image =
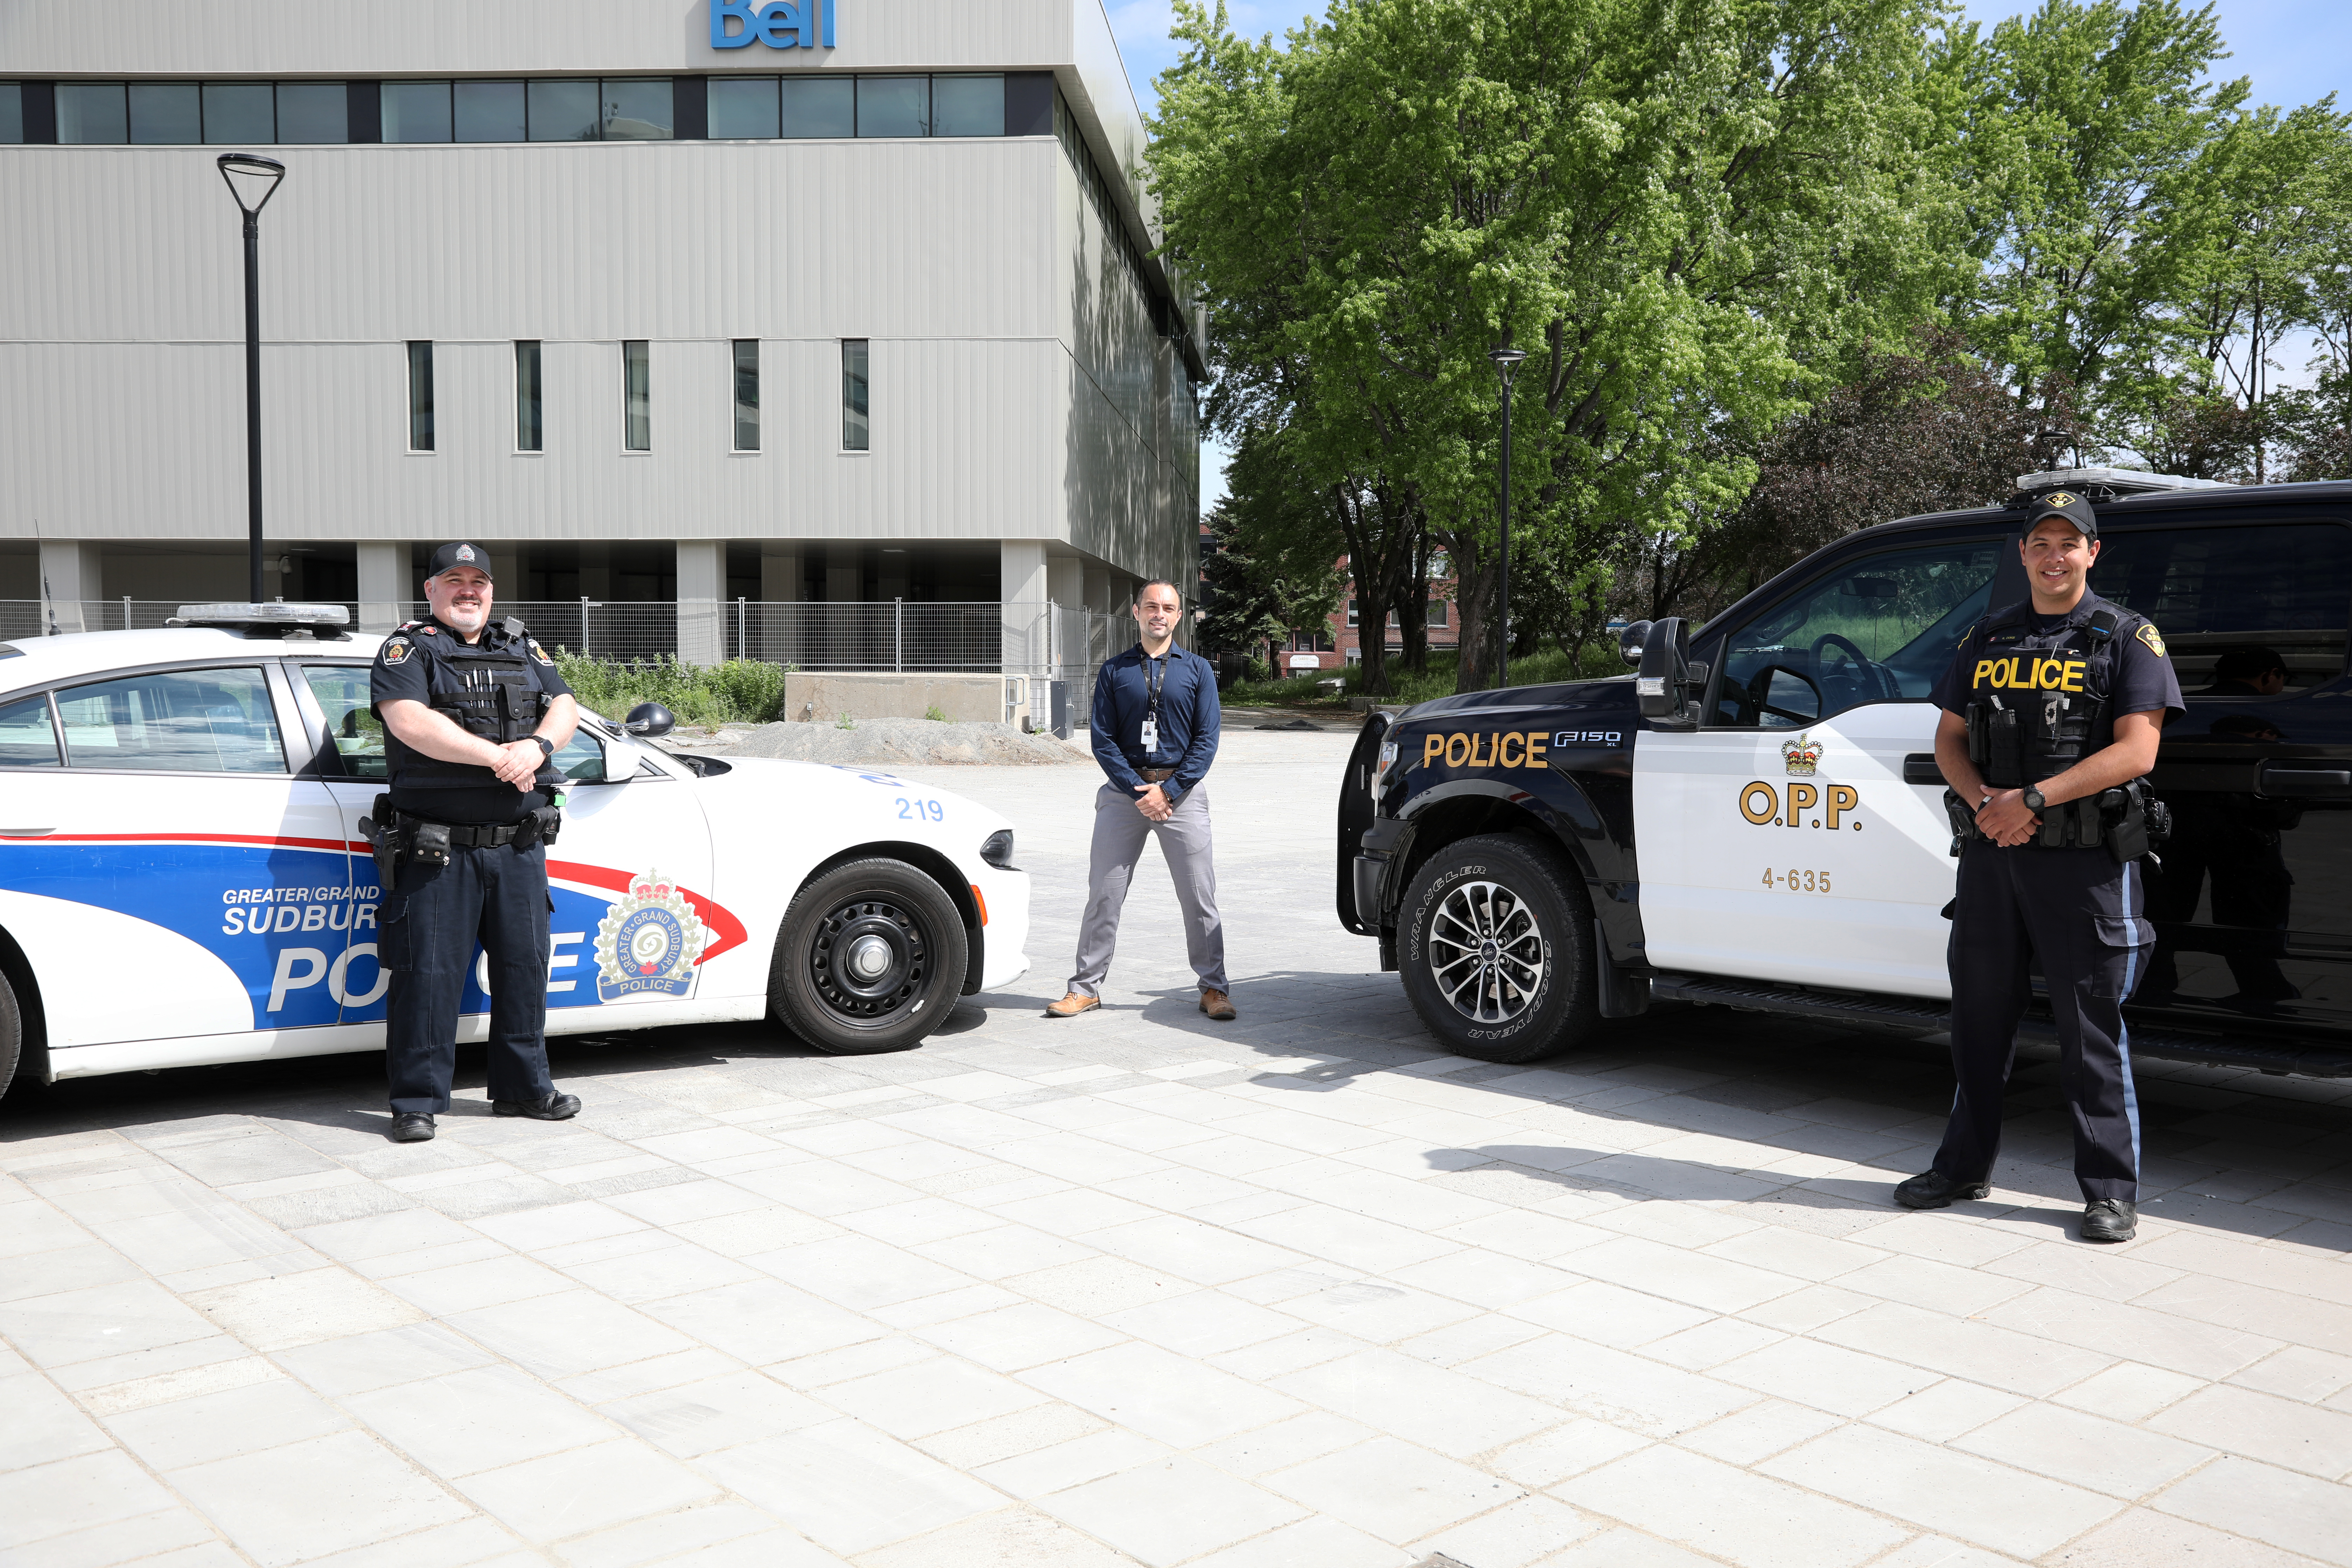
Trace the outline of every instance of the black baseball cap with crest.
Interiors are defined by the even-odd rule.
[[[2020,535],[2030,535],[2042,521],[2052,518],[2061,519],[2072,525],[2086,539],[2095,540],[2099,536],[2095,511],[2089,500],[2079,491],[2063,488],[2046,491],[2033,497],[2028,506]]]
[[[461,542],[445,544],[435,551],[429,561],[426,578],[436,577],[453,568],[462,566],[473,568],[494,580],[489,552],[481,547]]]

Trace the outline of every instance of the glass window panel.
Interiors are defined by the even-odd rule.
[[[870,432],[869,424],[868,342],[865,340],[844,340],[842,346],[844,398],[843,416],[843,449],[862,452],[869,449]]]
[[[117,82],[58,82],[54,89],[58,140],[63,144],[117,144],[128,141],[124,83]]]
[[[525,90],[521,81],[459,81],[453,83],[454,140],[462,142],[518,142],[525,140]]]
[[[929,134],[929,78],[922,76],[869,76],[857,79],[857,134],[861,137],[918,137]]]
[[[1425,627],[1444,629],[1448,626],[1448,601],[1433,599],[1427,601],[1425,612]]]
[[[937,76],[932,79],[933,134],[943,136],[1002,136],[1004,132],[1004,100],[1003,78],[1000,75],[976,75],[969,76]]]
[[[349,89],[345,82],[287,82],[277,84],[278,140],[282,143],[307,144],[342,144],[349,140]]]
[[[327,720],[329,733],[347,775],[364,780],[384,780],[387,776],[383,728],[370,710],[371,697],[370,670],[365,667],[305,667],[302,674]]]
[[[583,722],[577,726],[571,740],[551,757],[551,765],[568,781],[580,784],[605,782],[604,752],[602,738],[591,724]]]
[[[707,85],[708,135],[712,139],[773,139],[780,135],[778,82],[773,77],[712,78]]]
[[[286,762],[266,680],[258,668],[155,672],[65,689],[57,694],[69,764],[73,768],[215,773],[284,773]]]
[[[785,78],[781,80],[781,135],[785,138],[849,138],[856,133],[856,81],[849,78]]]
[[[60,759],[47,696],[40,695],[0,706],[0,769],[60,765]]]
[[[541,365],[541,343],[537,341],[518,341],[515,344],[515,379],[517,407],[517,449],[527,453],[543,450]]]
[[[409,447],[412,451],[431,451],[435,449],[433,363],[433,344],[429,342],[408,342]]]
[[[534,141],[575,141],[598,139],[599,82],[591,79],[533,80],[528,85],[529,139]]]
[[[733,343],[734,447],[737,451],[758,451],[761,447],[760,416],[760,345],[758,340],[736,340]]]
[[[649,375],[649,343],[646,341],[626,341],[623,342],[625,381],[625,447],[630,451],[650,451]]]
[[[2336,678],[2345,668],[2347,611],[2352,611],[2352,532],[2338,524],[2316,523],[2116,531],[2105,534],[2090,576],[2090,590],[2150,618],[2163,637],[2184,692],[2190,694],[2244,697],[2247,677],[2284,666],[2287,689],[2301,689]],[[2279,562],[2294,562],[2291,573],[2278,570]]]
[[[128,132],[131,142],[145,144],[194,144],[202,142],[199,87],[194,82],[134,82],[128,86]]]
[[[605,79],[603,83],[602,136],[609,140],[672,140],[674,126],[672,81],[668,78],[646,79]]]
[[[204,141],[214,143],[269,144],[277,141],[273,84],[266,82],[205,83],[203,89]]]
[[[14,82],[0,83],[0,144],[16,144],[24,142],[24,131],[21,85]]]
[[[382,89],[382,137],[385,142],[446,142],[452,139],[449,82],[446,81],[384,82]]]

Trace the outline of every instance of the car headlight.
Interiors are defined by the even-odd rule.
[[[980,851],[981,858],[991,866],[1004,869],[1013,869],[1013,835],[1011,829],[1001,829],[992,834],[984,840]]]

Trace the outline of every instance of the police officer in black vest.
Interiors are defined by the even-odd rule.
[[[491,994],[488,1084],[495,1114],[561,1121],[577,1113],[579,1099],[555,1091],[547,1065],[544,1027],[550,905],[544,847],[559,827],[552,756],[574,732],[577,702],[551,660],[515,619],[491,624],[493,585],[488,552],[460,542],[435,552],[424,586],[432,615],[402,626],[382,645],[372,672],[373,710],[386,728],[390,785],[369,825],[383,889],[377,942],[388,980],[387,1063],[394,1142],[422,1142],[435,1137],[435,1116],[449,1109],[458,1012],[478,941],[487,952]]]
[[[2021,546],[2031,599],[1990,613],[1969,633],[1932,697],[1943,710],[1935,744],[1960,858],[1948,954],[1952,994],[1951,1048],[1958,1089],[1933,1168],[1899,1184],[1895,1194],[1908,1208],[1936,1208],[1987,1195],[2001,1131],[2003,1089],[2013,1060],[2015,1035],[2031,997],[2030,960],[2040,960],[2062,1050],[2062,1080],[2074,1120],[2076,1174],[2086,1205],[2080,1234],[2086,1242],[2126,1242],[2135,1234],[2140,1132],[2122,1005],[2146,970],[2154,933],[2144,914],[2144,857],[2164,817],[2142,782],[2156,760],[2162,725],[2186,711],[2160,634],[2147,619],[2088,592],[2087,576],[2100,552],[2095,511],[2084,497],[2063,489],[2037,496],[2028,507]]]

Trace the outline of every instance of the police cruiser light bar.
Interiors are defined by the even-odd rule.
[[[281,601],[267,603],[222,603],[183,605],[168,626],[344,627],[350,623],[350,614],[342,605],[290,603]]]
[[[2065,468],[2020,476],[2015,480],[2020,492],[2032,492],[2053,487],[2105,487],[2116,497],[2168,491],[2232,488],[2228,482],[2097,466]]]

